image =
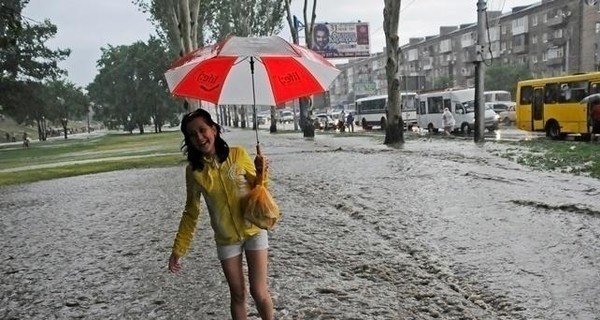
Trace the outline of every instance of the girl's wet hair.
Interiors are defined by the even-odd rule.
[[[212,120],[210,113],[203,109],[198,109],[183,116],[180,127],[184,137],[184,140],[181,148],[186,156],[189,163],[192,167],[192,170],[202,171],[204,167],[203,157],[206,155],[196,148],[195,148],[189,135],[187,129],[187,125],[193,120],[199,117],[203,118],[206,123],[211,126],[216,128],[215,147],[217,160],[221,163],[227,159],[229,152],[229,145],[221,138],[222,127]]]

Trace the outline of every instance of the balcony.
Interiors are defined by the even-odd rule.
[[[548,58],[546,62],[546,65],[551,66],[560,65],[564,64],[564,57],[556,57],[552,58]]]
[[[564,46],[566,44],[567,40],[563,37],[557,37],[550,40],[550,42],[555,46]]]
[[[524,53],[528,51],[528,45],[520,45],[518,46],[513,46],[512,49],[513,53],[517,54],[520,53]]]
[[[555,27],[563,25],[566,21],[566,20],[562,15],[558,15],[552,18],[548,18],[546,24],[549,27]]]

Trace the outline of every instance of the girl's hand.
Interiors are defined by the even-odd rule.
[[[259,154],[255,157],[254,162],[254,164],[257,172],[263,172],[264,169],[266,171],[268,168],[268,160],[263,156]]]
[[[179,257],[174,253],[172,253],[169,259],[168,267],[170,271],[174,273],[180,271],[182,267],[181,262],[181,258]]]

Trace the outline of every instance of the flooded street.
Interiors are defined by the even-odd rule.
[[[506,148],[493,142],[478,146],[469,139],[449,139],[424,136],[411,139],[398,149],[382,145],[383,136],[318,135],[313,139],[303,139],[300,133],[269,134],[261,132],[260,141],[271,164],[271,190],[284,216],[278,227],[270,233],[270,283],[278,319],[600,319],[600,180],[536,171],[494,155]],[[178,167],[111,172],[0,188],[0,242],[0,319],[229,319],[229,294],[218,260],[205,207],[197,234],[180,274],[169,274],[167,262],[185,200],[184,164]],[[224,135],[230,145],[243,144],[253,153],[255,135],[250,131],[233,130]],[[259,319],[250,298],[251,319]]]

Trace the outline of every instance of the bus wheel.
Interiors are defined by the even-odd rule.
[[[583,141],[590,142],[592,137],[592,135],[590,134],[581,134],[581,140]]]
[[[368,130],[369,128],[367,122],[365,118],[363,118],[362,121],[362,126],[363,130]]]
[[[560,128],[558,122],[554,121],[550,121],[552,122],[548,123],[546,131],[547,136],[554,140],[556,140],[560,139],[562,135],[561,136]]]
[[[433,124],[429,123],[431,124],[428,124],[427,129],[429,133],[433,133],[434,129],[434,128]]]
[[[471,132],[471,130],[468,124],[467,123],[463,123],[461,127],[461,130],[463,134],[470,134]]]
[[[386,127],[386,122],[385,118],[381,118],[380,122],[381,130],[384,131],[385,131]]]

